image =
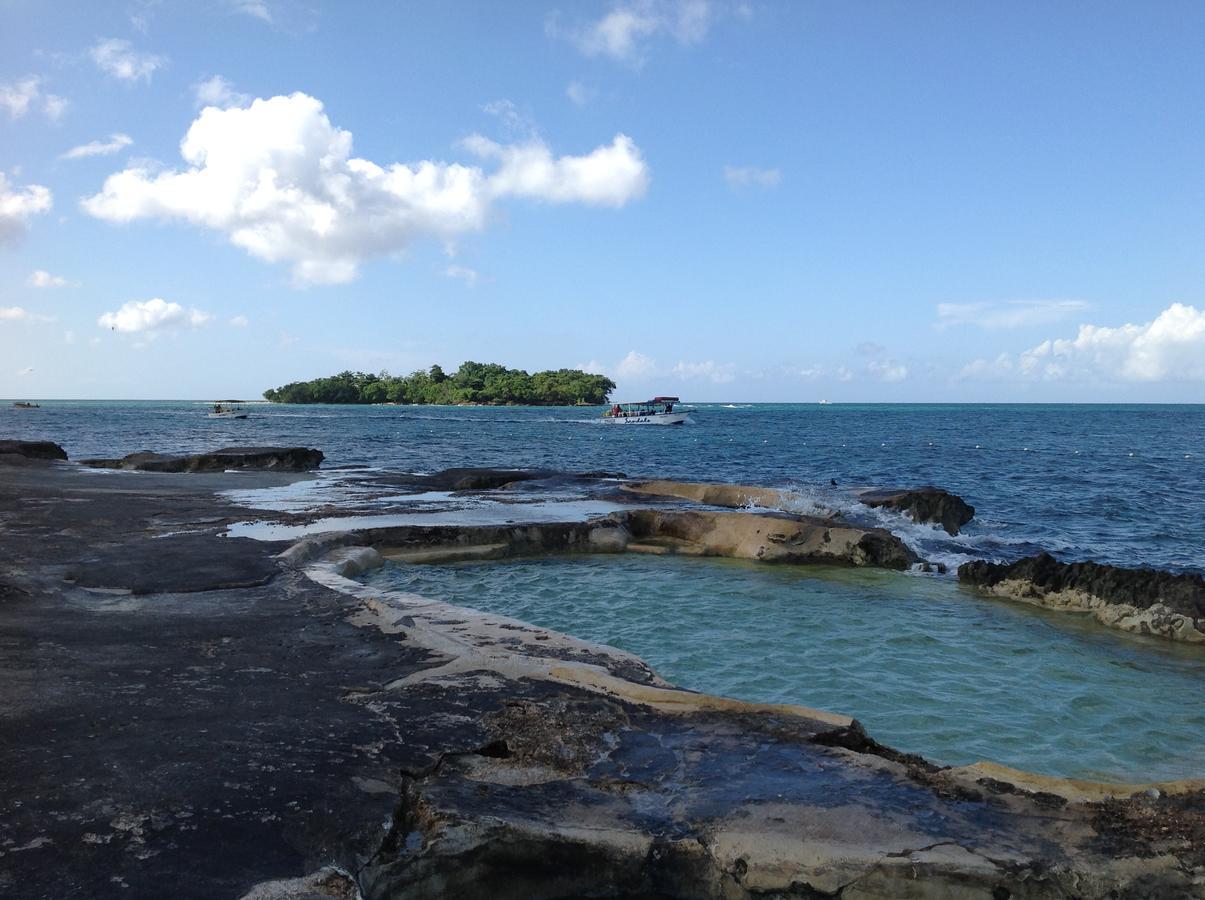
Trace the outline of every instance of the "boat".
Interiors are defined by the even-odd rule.
[[[13,408],[24,409],[36,409],[40,408],[40,405],[36,403],[21,401],[13,402]]]
[[[208,414],[208,418],[236,419],[244,419],[248,418],[248,414],[243,404],[247,401],[237,400],[223,400],[212,403],[212,409]]]
[[[606,424],[619,425],[679,425],[685,422],[689,412],[675,411],[674,407],[679,401],[678,397],[658,396],[648,401],[633,403],[617,403],[603,414],[603,420]]]

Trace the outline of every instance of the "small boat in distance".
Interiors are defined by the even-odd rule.
[[[36,403],[21,401],[13,402],[13,408],[24,409],[36,409],[40,408],[40,405]]]
[[[208,414],[208,418],[239,419],[245,419],[249,417],[243,405],[247,401],[237,400],[223,400],[212,403],[212,409]]]
[[[645,402],[616,404],[603,414],[603,421],[608,424],[627,425],[681,425],[688,416],[687,412],[674,412],[674,405],[679,402],[679,398],[659,396]]]

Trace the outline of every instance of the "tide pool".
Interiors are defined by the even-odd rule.
[[[390,565],[371,576],[370,583],[512,617],[633,652],[681,687],[753,701],[800,704],[855,716],[875,739],[941,763],[957,765],[985,759],[1048,775],[1111,781],[1166,780],[1205,776],[1205,655],[1197,648],[1112,633],[1084,619],[978,597],[948,580],[862,570],[773,567],[740,561],[627,555],[543,558],[439,565]]]

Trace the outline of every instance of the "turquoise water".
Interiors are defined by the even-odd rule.
[[[1044,774],[1111,781],[1143,781],[1205,776],[1205,655],[1195,648],[1117,634],[1079,618],[976,597],[948,580],[846,569],[773,567],[737,561],[629,555],[549,558],[436,565],[392,565],[372,576],[371,582],[530,622],[633,652],[651,663],[662,676],[682,687],[749,700],[793,703],[854,715],[880,741],[949,765],[986,759]]]

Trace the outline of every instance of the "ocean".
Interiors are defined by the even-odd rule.
[[[0,437],[56,440],[73,459],[150,450],[169,453],[209,450],[232,445],[306,445],[324,450],[328,471],[360,466],[389,471],[428,472],[456,466],[536,467],[576,471],[613,471],[633,477],[723,481],[790,488],[826,507],[889,526],[925,556],[952,564],[971,558],[1010,560],[1045,549],[1066,560],[1089,559],[1118,565],[1205,572],[1205,405],[696,404],[689,424],[673,428],[617,428],[599,423],[599,410],[574,408],[321,406],[252,405],[249,420],[208,420],[205,405],[193,402],[44,401],[39,410],[14,410],[9,401],[0,406]],[[873,517],[855,501],[861,489],[935,484],[963,497],[977,509],[975,519],[955,538],[888,513]]]

